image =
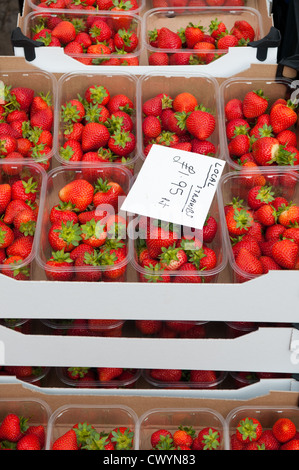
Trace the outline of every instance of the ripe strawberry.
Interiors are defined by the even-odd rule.
[[[261,253],[261,251],[259,243],[256,239],[256,238],[249,234],[245,235],[243,235],[241,239],[240,239],[232,246],[232,250],[234,257],[238,257],[237,256],[241,248],[245,248],[256,257],[260,259]]]
[[[134,438],[134,432],[133,432],[128,428],[123,426],[121,427],[115,428],[110,432],[108,436],[108,440],[115,446],[115,450],[130,450],[133,448]]]
[[[280,450],[288,450],[286,451],[295,450],[299,450],[299,439],[291,439],[291,440],[287,442],[282,445],[281,444]]]
[[[249,119],[256,118],[265,113],[268,107],[268,99],[264,95],[262,90],[253,91],[247,92],[243,100],[243,105],[242,107],[245,118]]]
[[[151,53],[148,59],[149,65],[154,66],[162,66],[169,65],[169,58],[167,53],[161,52],[155,52]]]
[[[279,104],[273,107],[270,111],[270,120],[273,131],[276,134],[286,130],[296,124],[297,120],[297,113],[293,108],[291,103],[286,104],[288,105],[283,104]]]
[[[276,438],[274,435],[272,430],[264,430],[260,438],[257,442],[259,445],[263,445],[265,448],[265,450],[280,450],[280,443]]]
[[[0,185],[0,214],[3,214],[11,200],[11,193],[12,193],[11,189],[11,185],[7,183],[4,183]]]
[[[235,98],[228,101],[225,106],[225,116],[228,122],[234,119],[242,119],[244,118],[243,111],[243,104],[241,100],[236,98]]]
[[[122,157],[125,157],[131,154],[135,150],[136,146],[136,140],[135,135],[131,132],[124,132],[121,130],[116,132],[112,135],[111,135],[108,141],[108,148],[115,154]]]
[[[216,122],[214,116],[210,112],[202,110],[194,110],[187,118],[186,123],[186,127],[189,132],[195,137],[200,140],[206,140],[211,136],[214,131],[216,126]]]
[[[259,165],[264,166],[268,166],[276,162],[281,147],[277,139],[273,137],[263,137],[253,142],[252,147],[252,152],[255,162]]]
[[[17,103],[18,104],[18,108],[25,111],[28,111],[32,103],[34,96],[35,92],[32,88],[24,87],[15,87],[10,90],[10,94],[12,97]]]
[[[151,369],[150,374],[151,377],[156,380],[163,382],[167,382],[169,383],[174,382],[178,382],[181,380],[182,376],[182,370],[178,369]]]
[[[104,124],[100,123],[93,122],[91,123],[87,123],[84,128],[82,134],[82,149],[84,153],[95,150],[96,151],[102,147],[106,147],[110,137],[109,131]]]
[[[159,257],[162,252],[162,248],[167,248],[174,245],[173,244],[180,238],[176,231],[172,230],[172,226],[164,225],[163,222],[161,226],[152,224],[148,231],[146,242],[147,247],[149,252],[149,256],[154,259]]]
[[[59,22],[52,31],[52,37],[58,38],[60,42],[63,46],[75,40],[77,32],[76,31],[75,27],[72,22],[65,20],[60,22]]]
[[[237,47],[239,44],[239,40],[232,34],[224,33],[218,37],[217,44],[217,48],[220,49],[226,50],[230,48],[231,47]]]
[[[217,450],[220,446],[221,441],[221,437],[219,431],[216,429],[212,427],[204,427],[198,434],[197,438],[202,450]]]
[[[191,142],[191,151],[194,153],[198,153],[204,155],[211,156],[215,156],[217,150],[215,145],[211,142],[207,140],[200,140],[196,138],[193,138]]]
[[[191,447],[193,440],[194,430],[191,428],[183,428],[181,425],[178,430],[176,430],[173,434],[173,443],[175,447],[177,447],[181,448],[181,446],[184,446]]]
[[[218,39],[218,38],[221,34],[226,32],[227,29],[225,23],[224,25],[223,21],[219,21],[216,17],[216,19],[211,21],[209,27],[209,33],[213,38]]]
[[[65,222],[61,221],[62,222],[57,222],[50,227],[48,234],[48,240],[51,246],[54,251],[59,251],[64,250],[65,252],[69,252],[73,250],[77,246],[78,246],[82,239],[82,233],[79,224],[74,224],[73,221],[69,221]]]
[[[181,49],[182,45],[182,41],[179,35],[168,28],[166,27],[162,27],[159,31],[157,42],[158,48],[163,49]]]
[[[166,269],[167,270],[176,270],[180,268],[186,261],[187,263],[187,256],[184,250],[180,248],[176,248],[176,247],[175,243],[174,245],[166,248],[164,247],[163,246],[161,250],[162,252],[160,256],[159,255],[161,267]]]
[[[32,177],[27,180],[19,180],[14,182],[11,186],[11,197],[13,200],[17,199],[25,201],[29,201],[32,203],[34,203],[36,199],[37,195],[38,187],[38,183]]]
[[[15,239],[9,247],[7,247],[6,252],[8,256],[19,256],[24,259],[28,258],[30,255],[32,251],[33,243],[33,237],[31,236],[22,236],[20,237]]]
[[[79,449],[77,441],[77,437],[76,433],[74,429],[71,429],[65,433],[61,436],[55,440],[52,446],[52,450],[77,450]]]
[[[197,105],[198,105],[198,101],[196,97],[192,93],[188,92],[181,92],[176,95],[172,103],[172,107],[175,112],[185,113],[187,114],[194,111]]]
[[[17,442],[24,434],[28,428],[27,419],[23,417],[17,415],[12,413],[6,415],[2,422],[0,426],[0,440],[3,441]]]
[[[274,194],[271,186],[260,186],[260,185],[252,188],[248,191],[247,200],[247,202],[250,208],[255,210],[262,206],[262,205],[271,203],[274,199]]]
[[[61,203],[54,206],[53,206],[50,212],[49,219],[52,225],[56,222],[64,221],[65,222],[69,220],[69,221],[73,221],[75,223],[79,222],[78,221],[78,216],[74,210],[75,208],[72,204],[66,203]]]
[[[26,236],[30,235],[32,236],[35,234],[37,218],[37,214],[34,210],[29,207],[26,209],[22,210],[18,213],[15,216],[13,220],[14,227],[20,232]]]
[[[260,222],[263,226],[267,227],[271,226],[275,224],[277,219],[277,215],[271,204],[264,204],[256,210],[254,214],[254,217],[256,221]]]
[[[96,44],[102,42],[108,41],[111,37],[112,33],[112,31],[107,22],[100,18],[96,18],[93,22],[92,26],[89,30],[89,35],[91,38],[93,43]]]
[[[299,223],[299,207],[295,204],[291,203],[286,206],[282,206],[278,211],[278,222],[285,227],[289,227],[298,223]]]
[[[7,225],[4,222],[0,221],[0,248],[4,249],[8,247],[13,243],[14,239],[14,234],[11,228]]]
[[[241,135],[237,135],[229,142],[228,146],[228,149],[230,154],[233,158],[240,157],[241,157],[245,154],[249,153],[250,151],[251,142],[249,136],[246,134],[239,134]]]
[[[99,367],[101,368],[97,368],[97,372],[98,378],[100,382],[107,382],[116,379],[123,371],[123,369],[121,368],[111,368]]]
[[[127,112],[131,116],[134,111],[134,104],[130,98],[127,95],[123,94],[117,94],[113,96],[112,96],[107,103],[107,107],[110,113],[111,114],[112,114],[118,111],[122,111]]]
[[[243,444],[246,443],[250,442],[257,441],[259,440],[262,434],[263,430],[262,426],[259,420],[255,419],[257,418],[246,417],[246,418],[240,420],[237,426],[236,432],[236,436],[238,440],[242,442]]]
[[[99,178],[96,183],[94,189],[94,193],[92,201],[94,206],[96,207],[104,205],[104,209],[110,211],[110,207],[116,211],[118,210],[118,206],[120,202],[121,197],[124,196],[124,192],[121,186],[117,183],[110,180],[106,179]],[[109,205],[109,210],[107,209]]]
[[[263,267],[259,259],[255,256],[248,250],[245,248],[241,248],[238,253],[235,259],[236,264],[240,269],[249,274],[254,275],[259,275],[263,274]]]
[[[62,202],[71,204],[80,212],[84,212],[93,201],[94,187],[86,180],[81,180],[75,180],[65,185],[59,192],[59,197]]]
[[[203,39],[204,34],[203,27],[199,25],[194,25],[194,24],[190,22],[185,29],[184,36],[185,34],[185,39],[187,48],[192,49],[195,44]]]
[[[232,27],[231,33],[235,35],[239,40],[242,39],[247,40],[250,42],[254,41],[255,36],[255,32],[253,28],[247,21],[243,20],[237,20],[239,21],[235,21],[233,28]]]
[[[24,261],[20,256],[16,255],[8,257],[4,260],[2,270],[2,274],[12,278],[16,280],[23,281],[30,279],[30,271],[28,267],[27,266],[21,267],[20,267],[24,262]]]
[[[272,431],[277,440],[281,443],[285,443],[285,442],[289,441],[295,437],[297,431],[296,427],[294,423],[291,419],[287,418],[280,418],[278,419],[277,419],[272,427]]]
[[[107,230],[99,221],[97,222],[93,219],[87,222],[83,225],[81,225],[81,236],[84,243],[91,246],[96,249],[103,245],[107,238]]]
[[[231,207],[233,208],[226,213],[226,222],[229,233],[232,236],[238,236],[246,234],[251,226],[253,225],[253,216],[250,210],[247,210],[240,207]]]
[[[166,429],[160,429],[158,430],[153,432],[151,436],[151,443],[152,449],[162,450],[163,449],[169,449],[174,446],[173,445],[173,437],[171,432]]]
[[[283,239],[274,242],[272,249],[272,256],[276,263],[283,268],[288,269],[294,269],[298,257],[299,251],[299,247],[297,243],[292,240],[288,239]]]
[[[28,435],[34,435],[38,437],[40,445],[40,448],[43,449],[45,444],[45,438],[46,440],[45,433],[45,427],[42,425],[30,425],[27,430],[25,434]]]
[[[41,450],[41,447],[40,442],[38,436],[37,436],[33,434],[25,434],[17,443],[16,450],[29,450],[36,451]]]

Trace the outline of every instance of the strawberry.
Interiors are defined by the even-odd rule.
[[[235,47],[239,45],[239,40],[232,34],[224,33],[218,37],[217,44],[217,48],[225,50],[230,48],[231,47]]]
[[[45,444],[45,427],[42,425],[30,425],[27,430],[25,434],[28,435],[34,435],[38,437],[40,445],[40,448],[43,449]]]
[[[14,182],[11,186],[11,199],[15,200],[16,199],[26,201],[24,202],[29,201],[32,203],[34,203],[36,199],[38,188],[38,183],[32,177],[27,180],[19,180]]]
[[[162,223],[160,224],[154,222],[148,231],[149,232],[147,236],[146,243],[150,257],[155,259],[159,257],[162,252],[162,248],[167,248],[174,245],[173,244],[180,238],[176,231],[174,231],[172,227],[167,224]]]
[[[185,29],[184,36],[185,36],[186,44],[187,48],[192,49],[194,45],[198,42],[202,40],[203,36],[204,36],[203,27],[199,25],[194,25],[194,24],[190,22]]]
[[[34,434],[25,434],[17,443],[16,450],[28,450],[35,451],[42,450],[38,436]]]
[[[81,236],[84,243],[91,246],[96,249],[105,244],[107,236],[107,231],[103,225],[99,221],[97,222],[93,219],[87,222],[83,225],[81,225]]]
[[[96,18],[93,22],[92,26],[89,30],[89,36],[91,37],[92,41],[94,44],[107,41],[111,38],[112,32],[111,28],[109,26],[106,21],[105,21],[100,18]]]
[[[110,180],[106,179],[99,178],[96,183],[94,189],[94,193],[92,202],[95,207],[103,205],[108,207],[104,209],[107,210],[109,205],[109,212],[118,210],[118,206],[120,202],[121,197],[125,194],[121,186],[117,183]]]
[[[9,135],[1,134],[0,137],[0,150],[1,156],[6,156],[11,153],[15,151],[17,148],[17,139]]]
[[[198,434],[197,438],[200,444],[202,450],[217,450],[220,446],[221,438],[220,434],[218,430],[212,427],[204,427]]]
[[[15,101],[16,101],[18,105],[18,109],[25,110],[23,111],[28,111],[32,103],[34,96],[34,90],[30,88],[26,87],[15,87],[10,90],[10,94]]]
[[[115,446],[115,450],[130,450],[133,448],[134,438],[134,432],[133,432],[128,428],[123,426],[121,427],[115,428],[109,433],[108,440]]]
[[[173,437],[171,433],[171,432],[166,429],[161,429],[154,431],[151,435],[151,443],[152,449],[162,450],[163,449],[170,449],[173,445]]]
[[[295,204],[291,203],[286,206],[285,205],[281,206],[279,210],[278,211],[278,222],[285,227],[287,227],[298,224],[299,222],[299,207]]]
[[[235,35],[239,40],[242,39],[249,40],[247,41],[251,42],[254,40],[255,36],[255,32],[253,28],[247,21],[243,20],[236,20],[231,31],[231,33]]]
[[[77,437],[76,433],[74,429],[70,429],[61,436],[55,440],[52,446],[52,450],[77,450],[79,449],[77,441]]]
[[[253,142],[252,147],[252,152],[255,162],[259,165],[264,166],[268,166],[276,162],[281,147],[277,139],[273,137],[263,137]]]
[[[254,275],[259,275],[263,274],[263,267],[259,259],[248,250],[247,249],[242,247],[239,251],[235,259],[236,264],[240,269],[249,274]]]
[[[151,369],[150,374],[151,377],[156,380],[162,382],[167,382],[169,383],[174,382],[178,382],[181,380],[182,376],[182,371],[179,369]]]
[[[250,210],[247,210],[240,207],[231,207],[233,208],[226,213],[226,222],[229,233],[232,236],[238,236],[243,235],[248,232],[249,228],[253,225],[253,216]]]
[[[173,110],[176,112],[185,113],[187,114],[194,111],[198,104],[198,101],[196,97],[192,93],[188,92],[181,92],[176,95],[172,103]]]
[[[287,104],[279,104],[273,107],[270,111],[270,120],[273,131],[276,134],[286,130],[296,124],[297,120],[297,114],[290,102]]]
[[[162,66],[169,65],[169,58],[167,53],[161,52],[154,52],[152,53],[151,53],[148,59],[148,61],[149,65],[154,66]]]
[[[152,335],[156,334],[161,330],[162,326],[162,321],[158,320],[135,320],[135,325],[138,331],[145,335]]]
[[[243,111],[243,104],[241,100],[237,98],[235,98],[228,101],[225,106],[225,116],[228,121],[230,121],[234,119],[242,119],[244,118]]]
[[[213,38],[218,39],[218,38],[221,34],[226,32],[227,29],[225,23],[224,25],[223,21],[219,21],[216,17],[214,21],[213,19],[210,23],[209,28],[209,33]]]
[[[11,228],[7,225],[4,222],[0,221],[0,248],[3,249],[8,247],[13,243],[14,239],[14,234]]]
[[[72,204],[78,211],[82,212],[87,209],[88,206],[93,202],[94,188],[87,180],[81,179],[83,180],[75,180],[65,185],[59,192],[59,197],[62,202]]]
[[[264,95],[262,90],[253,91],[247,92],[243,100],[242,107],[245,118],[249,119],[256,118],[265,113],[268,107],[268,99]]]
[[[111,97],[107,103],[107,107],[111,115],[112,114],[118,111],[122,111],[127,112],[131,116],[134,111],[134,104],[130,98],[127,95],[123,94],[116,94]]]
[[[288,450],[286,451],[295,450],[299,450],[299,439],[291,439],[291,440],[287,442],[282,445],[281,445],[279,450]]]
[[[250,151],[250,146],[251,144],[249,136],[246,134],[239,134],[241,135],[236,135],[230,142],[228,145],[228,149],[231,156],[235,158],[236,157],[241,157],[245,154],[249,153]]]
[[[51,257],[46,261],[45,271],[48,279],[54,281],[69,281],[73,279],[74,273],[73,269],[69,269],[73,265],[73,261],[70,257],[69,253],[65,253],[63,249],[62,251],[53,252]]]
[[[3,441],[18,442],[20,438],[24,435],[28,428],[27,419],[23,417],[17,415],[13,413],[10,413],[5,416],[0,426],[0,440]]]
[[[254,214],[254,216],[255,220],[261,223],[262,225],[267,227],[275,224],[277,219],[277,215],[276,212],[270,204],[264,204],[256,210]]]
[[[11,197],[12,193],[11,189],[11,185],[7,183],[4,183],[0,185],[0,214],[3,214],[6,210],[7,207],[11,201]]]
[[[277,264],[283,268],[288,269],[294,269],[298,257],[299,251],[299,247],[297,243],[292,240],[288,239],[282,239],[275,242],[272,247],[272,256],[274,260]]]
[[[256,238],[252,236],[249,234],[245,235],[243,235],[232,247],[232,251],[235,258],[236,258],[241,248],[245,248],[256,257],[260,259],[261,253],[262,255],[259,243],[256,239]]]
[[[31,115],[30,123],[33,128],[36,127],[41,129],[45,131],[51,131],[53,126],[54,119],[54,115],[52,110],[49,106],[48,108],[37,111],[35,114]]]
[[[74,247],[78,246],[82,239],[82,233],[79,224],[74,224],[73,221],[69,221],[65,222],[61,221],[53,224],[50,228],[48,234],[48,240],[51,246],[54,251],[59,251],[63,250],[67,252],[73,251]]]
[[[193,441],[194,431],[192,428],[184,428],[181,426],[179,426],[179,429],[174,432],[173,435],[173,443],[175,447],[177,447],[186,446],[191,447]]]
[[[76,223],[79,221],[78,216],[74,210],[75,208],[72,204],[68,203],[59,203],[52,207],[49,218],[52,225],[56,222],[64,221],[65,222],[69,220],[70,221],[74,221],[72,222]]]
[[[82,134],[82,149],[84,153],[90,151],[97,150],[102,147],[106,147],[108,143],[110,136],[109,131],[104,124],[100,123],[93,122],[91,123],[87,123],[84,128]]]
[[[280,418],[275,421],[275,422],[272,427],[272,431],[277,440],[281,443],[284,443],[294,438],[296,433],[296,427],[294,423],[291,419],[287,418]]]
[[[108,148],[115,154],[122,157],[125,157],[131,154],[135,150],[136,144],[136,140],[135,135],[131,132],[116,131],[113,135],[111,135],[108,141]]]
[[[260,422],[260,421],[255,418],[248,417],[244,417],[246,418],[241,419],[237,425],[236,434],[237,439],[243,443],[258,441],[262,434],[263,430],[262,426]]]
[[[37,218],[37,215],[35,211],[29,207],[26,209],[22,210],[14,216],[13,222],[14,226],[18,231],[26,236],[30,235],[32,236],[35,234]]]
[[[280,443],[276,438],[274,435],[272,430],[264,430],[261,436],[257,442],[259,446],[263,445],[265,449],[266,450],[280,450]]]
[[[23,258],[17,255],[16,255],[8,257],[4,260],[2,270],[2,274],[3,274],[16,280],[19,280],[24,281],[30,279],[30,271],[28,267],[27,266],[21,267],[20,267],[24,262]]]
[[[6,250],[7,256],[19,256],[24,259],[28,258],[30,255],[32,251],[33,245],[33,237],[31,236],[22,236],[20,237],[15,239],[12,243]]]
[[[63,45],[65,45],[72,41],[74,41],[77,33],[75,27],[72,23],[72,22],[66,20],[62,20],[64,21],[59,22],[52,31],[52,37],[59,39],[60,43]]]
[[[166,269],[167,270],[176,270],[180,268],[186,261],[187,263],[187,256],[184,250],[180,248],[176,248],[176,247],[175,243],[174,245],[167,248],[163,247],[161,248],[162,252],[160,256],[159,255],[161,267]]]
[[[123,371],[123,369],[121,368],[111,368],[99,367],[101,368],[97,368],[97,370],[98,378],[100,382],[107,382],[116,379]]]
[[[122,249],[109,249],[104,247],[102,252],[101,263],[105,268],[103,272],[103,280],[112,282],[117,281],[121,281],[124,277],[126,272],[127,266],[127,260],[126,253],[124,253]]]
[[[159,31],[157,42],[158,48],[163,49],[181,49],[182,45],[182,41],[179,35],[168,28],[166,27],[162,27]]]
[[[274,199],[274,194],[271,186],[260,186],[260,185],[252,188],[248,191],[247,198],[247,202],[250,208],[255,210],[262,206],[262,205],[271,203]]]
[[[64,123],[69,122],[75,123],[76,122],[81,122],[85,116],[85,108],[82,102],[77,99],[72,99],[69,101],[61,106],[61,118]]]
[[[196,110],[192,112],[187,118],[186,123],[186,127],[189,132],[195,137],[200,140],[206,140],[211,136],[214,131],[216,126],[216,122],[214,116],[210,112],[202,110]]]

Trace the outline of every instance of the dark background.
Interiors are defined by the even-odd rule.
[[[0,0],[0,55],[14,55],[13,50],[11,44],[10,38],[12,30],[17,26],[17,18],[19,11],[19,3],[23,3],[18,0]]]

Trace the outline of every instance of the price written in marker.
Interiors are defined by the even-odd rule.
[[[216,158],[161,146],[153,145],[121,209],[125,211],[158,219],[202,230],[226,162]]]

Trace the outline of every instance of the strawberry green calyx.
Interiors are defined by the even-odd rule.
[[[81,423],[81,422],[74,427],[73,428],[76,434],[78,446],[82,448],[85,448],[89,441],[91,439],[98,434],[92,426],[85,422]]]
[[[196,433],[195,429],[192,426],[186,427],[182,425],[179,425],[178,429],[181,430],[185,431],[185,432],[193,438],[195,437]]]
[[[116,444],[115,445],[115,450],[127,450],[132,449],[133,445],[133,443],[134,433],[128,429],[124,430],[123,432],[119,429],[117,430],[112,431],[112,435],[111,442]]]
[[[36,221],[28,221],[30,222],[22,223],[19,229],[20,232],[24,234],[24,236],[34,236],[36,229]]]
[[[257,436],[256,429],[257,431],[258,423],[254,423],[250,418],[246,418],[243,420],[241,420],[240,424],[237,429],[240,434],[242,435],[242,439],[244,440],[249,439],[249,441],[255,440]]]
[[[148,282],[159,282],[163,281],[163,276],[159,274],[164,271],[165,271],[164,267],[163,269],[160,263],[156,263],[155,265],[150,264],[144,268],[145,272],[144,277],[147,281]]]
[[[75,153],[75,152],[71,146],[69,145],[65,146],[67,147],[61,147],[60,150],[60,155],[62,159],[67,161],[71,160],[71,159]]]
[[[74,261],[70,258],[70,254],[65,252],[64,250],[65,249],[54,252],[52,252],[51,258],[55,261],[61,263],[67,263],[72,264],[73,262]]]
[[[108,179],[104,180],[101,178],[99,178],[96,183],[94,187],[94,194],[96,194],[98,192],[102,192],[106,193],[107,192],[111,189],[111,184],[110,186]]]
[[[61,224],[61,228],[57,229],[54,229],[54,232],[59,234],[59,238],[69,245],[71,244],[74,246],[78,246],[82,239],[81,234],[81,230],[80,225],[76,223],[75,225],[73,221],[67,221],[66,223],[62,222]]]
[[[248,135],[249,130],[247,126],[243,125],[239,126],[237,126],[234,131],[234,136],[243,135]]]
[[[269,126],[265,124],[265,125],[260,128],[259,131],[259,137],[273,137],[274,135],[272,126]]]
[[[56,207],[55,205],[55,210],[58,211],[63,211],[61,212],[68,211],[77,211],[77,209],[75,205],[68,201],[66,202],[60,202]]]
[[[108,436],[106,435],[102,435],[98,433],[93,433],[88,437],[87,437],[86,441],[83,447],[81,448],[84,450],[95,450],[93,451],[102,450],[106,450],[106,447],[109,443]]]
[[[71,22],[75,28],[76,33],[84,32],[86,29],[86,22],[83,20],[85,19],[75,18],[71,20]]]
[[[102,104],[103,100],[108,97],[108,94],[106,88],[102,86],[100,86],[94,85],[90,90],[90,94],[91,102],[94,104]]]
[[[82,235],[83,234],[85,239],[89,239],[93,237],[100,239],[105,231],[105,227],[99,222],[101,221],[96,222],[94,218],[90,221],[86,222],[87,223],[81,226]]]
[[[115,253],[112,252],[111,254],[110,250],[106,247],[105,248],[101,253],[101,265],[104,266],[114,266],[118,259],[118,258]]]
[[[106,126],[110,133],[111,134],[115,134],[113,133],[118,132],[121,130],[124,120],[122,116],[115,116],[113,115],[112,117],[107,119],[105,123]]]
[[[210,34],[215,31],[217,31],[218,28],[221,22],[221,21],[218,20],[218,18],[213,19],[215,20],[211,20],[209,27],[209,32]]]
[[[198,65],[200,64],[200,60],[199,57],[198,57],[195,55],[190,55],[189,58],[189,65]]]
[[[38,41],[43,43],[45,47],[46,46],[49,46],[51,44],[52,40],[52,35],[51,33],[47,31],[44,36],[40,35],[38,39]],[[40,31],[36,31],[37,34]]]
[[[43,131],[41,128],[37,127],[31,127],[29,122],[24,121],[22,125],[22,134],[24,138],[28,138],[29,141],[36,145],[38,142]]]
[[[189,258],[189,262],[193,263],[197,269],[197,270],[201,270],[200,265],[201,260],[205,257],[207,256],[202,248],[197,248],[199,249],[196,249],[191,252],[190,253],[188,257]]]
[[[132,3],[128,0],[127,1],[121,0],[113,0],[113,4],[115,8],[116,7],[123,10],[130,10],[132,7]]]
[[[119,37],[120,36],[123,40],[125,45],[127,46],[131,46],[132,40],[132,32],[130,32],[124,29],[120,29],[122,30],[118,30]]]
[[[95,249],[93,253],[85,253],[84,258],[84,263],[89,266],[100,266],[101,262],[101,253],[100,255]]]
[[[122,223],[116,222],[114,222],[111,226],[108,231],[108,238],[115,239],[125,239],[126,237],[126,225]]]
[[[82,378],[86,375],[89,370],[89,368],[87,367],[70,367],[66,370],[68,371],[68,374],[72,375],[70,376],[77,379],[78,378]]]
[[[153,448],[156,450],[175,450],[175,447],[173,443],[173,439],[168,435],[161,435],[158,444]]]
[[[162,100],[162,107],[163,111],[165,109],[172,108],[173,99],[169,96],[164,94],[162,97],[161,102]]]
[[[31,149],[31,151],[30,156],[34,159],[39,159],[44,155],[43,153],[46,147],[46,145],[44,144],[39,144],[37,145]]]
[[[180,38],[182,42],[182,44],[185,44],[186,42],[186,38],[185,34],[186,28],[179,28],[177,32],[177,33]]]
[[[169,131],[165,131],[163,130],[158,138],[159,138],[159,143],[164,145],[166,146],[170,146],[173,141],[175,134],[175,133]]]
[[[6,230],[2,228],[0,228],[0,245],[2,246],[5,242],[7,235],[8,230]]]
[[[124,132],[120,130],[117,130],[111,137],[114,141],[115,145],[119,147],[124,149],[126,147],[127,143],[132,141],[131,137],[129,132]]]
[[[275,199],[274,194],[274,193],[271,186],[264,186],[262,187],[261,187],[257,194],[256,199],[267,204],[268,204],[274,200]]]
[[[209,428],[207,434],[204,434],[202,442],[203,444],[203,450],[217,450],[217,449],[220,445],[220,444],[219,440],[220,436],[219,432]]]
[[[270,162],[271,163],[277,163],[277,165],[282,166],[288,165],[293,166],[297,160],[297,156],[296,154],[286,150],[283,146],[280,146],[280,147],[277,153]]]
[[[249,228],[252,224],[253,219],[252,217],[247,210],[243,209],[239,210],[235,209],[234,212],[234,219],[236,222],[236,228],[241,228],[239,229],[245,228]]]
[[[89,104],[85,106],[85,118],[84,118],[86,122],[97,122],[97,123],[101,122],[101,115],[102,111],[98,104],[89,103]]]
[[[213,110],[209,108],[208,108],[202,104],[200,104],[196,106],[195,109],[196,110],[202,111],[210,114],[214,114]]]
[[[165,248],[167,247],[162,247],[161,249],[161,253],[159,257],[160,261],[168,265],[174,260],[177,261],[179,260],[178,255],[178,254],[182,248],[178,247],[177,249],[175,242],[171,247]]]
[[[0,446],[0,450],[16,450],[17,444],[18,443],[8,441],[4,440],[6,441],[1,441]]]
[[[156,28],[155,29],[148,31],[148,38],[150,42],[152,42],[156,40],[158,36],[158,32]]]
[[[1,102],[5,102],[5,109],[11,111],[20,109],[20,105],[16,98],[16,96],[11,94],[11,92],[12,86],[9,86],[5,85],[4,87],[4,91],[2,91],[1,96]]]
[[[113,154],[113,152],[109,149],[102,147],[98,149],[97,153],[99,156],[100,157],[108,161],[109,161],[113,162],[114,160],[117,156]]]
[[[61,117],[64,123],[65,122],[76,122],[79,120],[80,116],[79,112],[77,107],[72,104],[72,103],[69,102],[64,105],[61,106]]]
[[[177,122],[178,127],[182,130],[185,130],[186,128],[186,121],[188,117],[191,113],[181,112],[176,112],[175,115]]]

